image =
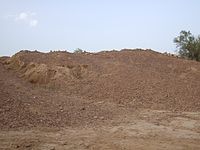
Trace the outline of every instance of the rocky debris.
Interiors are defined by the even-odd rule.
[[[107,122],[117,115],[124,114],[141,109],[149,109],[179,111],[200,111],[200,63],[194,61],[181,59],[174,57],[169,57],[163,54],[149,50],[126,50],[118,51],[91,53],[87,55],[84,53],[76,54],[65,52],[54,52],[46,53],[22,51],[11,57],[0,57],[0,64],[0,129],[17,128],[29,128],[41,126],[44,127],[55,127],[95,125]]]

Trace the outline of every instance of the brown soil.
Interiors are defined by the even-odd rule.
[[[0,149],[131,149],[134,147],[137,149],[183,149],[185,144],[187,149],[199,149],[200,137],[200,77],[200,63],[171,56],[169,56],[149,50],[123,50],[119,52],[115,51],[94,53],[81,53],[55,52],[45,53],[25,51],[21,51],[13,56],[0,58],[0,133]]]

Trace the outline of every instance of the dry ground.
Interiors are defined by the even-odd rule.
[[[15,149],[24,150],[29,149],[40,150],[95,149],[131,150],[134,149],[167,149],[200,150],[200,64],[197,62],[164,55],[150,50],[124,50],[119,52],[113,51],[109,52],[72,54],[67,52],[56,52],[46,53],[22,51],[11,57],[0,57],[0,149],[10,150]]]
[[[135,149],[144,150],[153,150],[157,149],[162,150],[169,150],[173,149],[182,150],[196,150],[200,149],[200,113],[188,113],[190,112],[175,113],[164,111],[143,110],[134,114],[130,114],[121,118],[117,120],[112,120],[109,125],[103,126],[99,126],[79,128],[71,128],[71,127],[59,129],[53,128],[36,128],[29,130],[19,130],[1,131],[0,134],[0,149],[4,150],[10,150],[14,149],[19,150],[23,150],[27,149],[34,150],[78,150],[82,149],[84,150],[88,149],[93,150],[131,150]]]

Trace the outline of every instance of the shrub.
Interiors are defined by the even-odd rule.
[[[74,50],[74,53],[83,53],[83,50],[79,48],[78,48]]]

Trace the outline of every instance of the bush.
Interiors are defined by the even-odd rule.
[[[74,49],[74,53],[83,53],[83,50],[79,48],[78,47],[75,51]]]

